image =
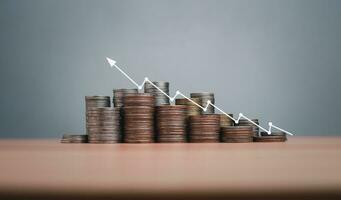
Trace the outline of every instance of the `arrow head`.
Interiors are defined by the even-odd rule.
[[[116,63],[117,62],[107,57],[106,58],[110,66],[113,67]]]

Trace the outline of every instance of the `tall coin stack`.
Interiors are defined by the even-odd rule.
[[[259,132],[259,127],[255,125],[246,119],[240,119],[237,125],[236,123],[236,126],[251,126],[253,129],[254,135],[252,136],[258,136]],[[258,125],[259,125],[259,123],[258,119],[254,119],[250,120],[252,121]]]
[[[201,92],[199,93],[192,93],[190,94],[191,98],[199,98],[200,100],[200,104],[202,107],[206,107],[207,105],[207,101],[210,100],[213,105],[215,103],[214,94],[209,92]],[[201,114],[214,114],[215,111],[213,106],[211,105],[209,105],[206,111],[202,110],[201,109]]]
[[[119,109],[121,119],[120,122],[121,142],[123,142],[124,136],[124,115],[123,111],[124,101],[124,97],[128,94],[137,94],[138,92],[138,90],[136,89],[113,89],[113,103],[114,107],[120,108]]]
[[[222,142],[235,143],[242,143],[253,142],[253,128],[250,126],[230,126],[228,127],[223,127],[222,130]]]
[[[129,143],[149,143],[154,142],[154,109],[155,99],[153,94],[145,93],[139,93],[135,94],[127,94],[124,99],[124,104],[123,108],[124,114],[124,142]]]
[[[89,108],[88,113],[87,111],[88,138],[88,142],[91,143],[118,143],[120,140],[120,119],[119,110],[118,108],[106,107],[95,107],[93,108]]]
[[[147,82],[146,82],[144,86],[144,92],[153,94],[155,97],[155,106],[168,105],[170,104],[169,99],[169,98],[153,86],[151,83]],[[163,91],[168,95],[169,95],[169,82],[161,81],[153,81],[152,83],[162,90]]]
[[[219,136],[220,130],[220,115],[216,114],[204,114],[206,115],[201,115],[191,116],[190,119],[190,129],[189,140],[190,142],[199,143],[203,143],[207,142],[208,143],[219,142],[220,138]]]
[[[186,142],[186,120],[187,106],[183,105],[162,105],[164,106],[160,106],[156,107],[156,117],[157,137],[157,141],[161,143],[177,143]]]
[[[86,114],[87,117],[88,110],[93,108],[96,107],[110,107],[110,97],[108,96],[85,96]],[[88,134],[88,123],[86,120],[86,130]]]

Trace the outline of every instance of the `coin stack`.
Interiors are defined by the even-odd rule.
[[[135,94],[127,94],[124,99],[124,105],[123,109],[124,113],[124,142],[129,143],[149,143],[154,142],[154,109],[155,99],[153,94],[147,93],[139,93]]]
[[[96,107],[94,108],[90,108],[87,113],[87,125],[88,139],[89,143],[118,143],[120,140],[120,121],[119,108],[105,107]]]
[[[278,131],[280,132],[271,132],[270,136],[267,132],[262,132],[261,131],[260,136],[254,137],[254,141],[257,142],[285,142],[287,140],[286,133],[282,132]]]
[[[259,132],[259,127],[255,125],[246,119],[240,119],[237,125],[236,123],[236,126],[249,126],[253,127],[253,129],[254,135],[252,136],[258,136]],[[257,119],[251,119],[251,121],[258,125],[259,125],[259,120]]]
[[[123,105],[124,96],[127,94],[134,94],[138,93],[138,90],[136,89],[113,89],[113,103],[114,107],[122,107]]]
[[[250,126],[228,126],[222,128],[222,142],[237,143],[242,143],[253,142],[253,128]]]
[[[110,97],[108,96],[87,96],[85,97],[86,105],[86,110],[87,112],[88,108],[99,107],[108,107],[112,106],[110,104]]]
[[[220,114],[220,132],[221,142],[222,140],[222,128],[225,127],[234,126],[234,120],[230,118],[231,117],[233,118],[233,114],[227,114],[230,116],[230,117],[227,116],[224,114]]]
[[[206,107],[207,105],[207,101],[209,100],[213,104],[215,103],[214,94],[209,92],[202,92],[198,93],[192,93],[190,94],[191,98],[199,98],[200,100],[200,104],[202,107]],[[201,109],[201,114],[214,114],[214,107],[211,105],[209,105],[206,111],[202,110]]]
[[[156,117],[157,137],[157,141],[161,143],[173,143],[186,142],[186,120],[187,106],[183,105],[162,105],[164,106],[160,106],[156,107]]]
[[[186,137],[188,141],[189,139],[189,134],[190,130],[189,121],[190,116],[199,115],[201,114],[201,108],[199,107],[189,100],[185,98],[178,98],[180,99],[176,99],[175,104],[178,105],[183,105],[187,107],[186,128]],[[200,104],[200,99],[198,98],[189,98],[193,101],[198,104]]]
[[[234,126],[234,120],[230,118],[231,116],[233,119],[233,114],[228,114],[230,117],[226,116],[225,114],[220,114],[220,125],[221,129],[222,127],[233,126]]]
[[[138,92],[138,90],[136,89],[113,89],[113,103],[114,107],[120,108],[120,128],[121,138],[121,142],[123,142],[124,134],[124,114],[123,110],[124,102],[124,97],[128,94],[137,94]]]
[[[146,82],[144,86],[144,92],[153,94],[155,97],[155,106],[168,105],[170,104],[169,99],[169,98],[160,91],[153,86],[150,82]],[[168,95],[169,95],[169,82],[161,81],[153,81],[152,83],[163,91]]]
[[[189,141],[192,142],[204,143],[207,142],[207,143],[214,142],[219,142],[220,136],[219,138],[220,128],[220,115],[216,114],[207,114],[203,115],[199,115],[191,116],[189,122],[190,120],[190,128]]]
[[[178,98],[180,99],[176,99],[175,102],[176,105],[186,105],[187,107],[187,116],[200,115],[201,113],[201,108],[196,105],[192,102],[185,98]],[[200,105],[200,98],[190,98],[191,100]]]
[[[63,134],[61,141],[61,143],[87,143],[88,139],[87,135],[75,135],[67,134]]]
[[[108,96],[85,96],[86,111],[86,115],[87,117],[88,110],[93,108],[100,107],[110,107],[110,97]],[[86,120],[86,130],[88,130],[88,125]]]

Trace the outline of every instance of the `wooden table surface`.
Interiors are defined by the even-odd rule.
[[[99,144],[60,144],[59,139],[49,140],[0,140],[0,199],[14,198],[33,199],[71,199],[84,198],[91,199],[130,198],[180,198],[187,199],[191,198],[206,199],[232,197],[236,199],[250,198],[256,199],[279,198],[283,199],[311,197],[316,199],[335,198],[341,198],[341,137],[296,137],[290,137],[286,143],[256,143],[234,144],[229,143],[205,144],[117,144],[113,145]]]

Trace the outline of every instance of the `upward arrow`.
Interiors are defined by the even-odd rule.
[[[113,67],[116,63],[117,62],[107,57],[106,58],[110,66]]]
[[[234,122],[238,124],[240,119],[243,118],[247,120],[254,125],[266,132],[270,135],[271,134],[271,130],[272,128],[285,132],[286,134],[293,135],[293,134],[283,129],[276,126],[271,122],[268,122],[269,129],[266,129],[259,125],[254,122],[246,116],[241,113],[240,112],[237,119],[235,119],[229,115],[224,111],[215,105],[209,100],[207,102],[206,106],[204,107],[200,105],[183,94],[178,90],[176,92],[174,96],[172,97],[170,96],[158,87],[151,81],[146,76],[143,81],[140,85],[137,83],[127,74],[119,67],[116,65],[116,61],[110,58],[106,57],[107,60],[112,69],[114,67],[118,70],[127,78],[140,90],[141,90],[146,82],[150,83],[151,85],[162,93],[166,96],[173,102],[177,96],[181,96],[185,98],[203,110],[206,111],[209,106],[211,105],[223,114],[234,121]]]

